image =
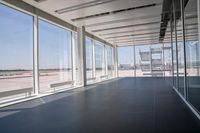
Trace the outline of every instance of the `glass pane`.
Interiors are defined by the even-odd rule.
[[[106,74],[105,69],[105,65],[104,50],[104,45],[98,42],[96,42],[95,45],[95,58],[96,72],[96,76],[97,80],[100,80],[104,78]]]
[[[146,76],[150,76],[150,52],[149,45],[143,45],[139,46],[140,45],[136,46],[135,45],[135,50],[136,54],[135,52],[136,60],[136,75],[137,77]]]
[[[10,8],[1,4],[0,5],[0,26],[1,24],[0,33],[0,61],[1,59],[0,68],[0,95],[1,101],[7,99],[12,98],[29,96],[30,94],[33,90],[33,17],[18,11]],[[10,92],[10,94],[8,93],[6,92]]]
[[[164,56],[163,61],[163,65],[164,75],[167,76],[172,76],[172,59],[171,48],[171,44],[170,43],[166,43],[166,45],[165,43],[163,49],[164,51],[163,52]]]
[[[73,79],[75,83],[76,81],[76,85],[82,85],[81,78],[80,73],[81,75],[80,69],[81,71],[80,66],[81,68],[79,56],[78,43],[78,38],[77,33],[73,33],[75,34],[74,37],[74,44],[75,42],[74,46],[75,44],[74,49],[74,51],[75,55],[74,53],[75,58],[74,56],[75,62],[75,68],[76,66],[75,71],[75,75],[74,76],[76,77],[72,77],[75,79]]]
[[[107,51],[107,63],[108,77],[113,77],[114,75],[114,66],[113,53],[113,48],[109,46],[106,47]]]
[[[174,87],[176,87],[177,89],[178,85],[178,81],[177,66],[177,56],[178,56],[176,52],[177,50],[176,39],[176,35],[175,31],[176,33],[174,18],[174,12],[172,12],[172,15],[171,13],[173,21],[172,22],[173,31],[172,32],[172,36],[173,44],[172,42],[173,54],[173,74],[174,76],[173,81]],[[172,8],[173,10],[173,7]]]
[[[91,80],[89,79],[93,78],[93,44],[91,39],[87,38],[86,38],[85,42],[86,48],[86,69],[87,73],[86,76],[87,74],[87,79]]]
[[[182,27],[183,27],[181,15],[181,5],[180,0],[176,0],[175,3],[175,17],[177,18],[176,23],[177,40],[177,51],[178,61],[177,59],[178,63],[178,89],[181,94],[184,95],[184,49],[183,36],[183,32]]]
[[[155,76],[159,76],[159,77],[164,75],[163,66],[163,53],[162,44],[153,44],[151,45],[141,45],[135,46],[136,58],[136,76],[141,77]]]
[[[58,88],[68,87],[72,85],[69,81],[72,81],[72,74],[71,53],[71,32],[41,20],[39,20],[39,71],[40,77],[39,75],[40,87],[40,92],[50,91],[54,91]]]
[[[197,18],[197,0],[189,0],[185,8],[185,24],[186,50],[186,55],[187,73],[188,91],[188,99],[191,104],[199,111],[200,111],[200,46],[198,36],[198,19],[200,18]]]
[[[163,47],[164,57],[163,68],[165,71],[164,75],[166,75],[164,76],[169,78],[165,78],[168,83],[173,86],[173,62],[172,64],[173,60],[172,49],[173,43],[171,31],[172,28],[171,25],[172,20],[171,19],[168,23],[168,24],[165,35],[164,40],[164,49]],[[170,12],[170,16],[171,18],[171,14]]]
[[[127,46],[125,47],[119,47],[118,50],[118,73],[119,77],[130,77],[134,76],[134,47],[132,46]]]

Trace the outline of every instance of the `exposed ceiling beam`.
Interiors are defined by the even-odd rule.
[[[112,42],[117,41],[124,41],[136,39],[146,39],[159,37],[157,35],[155,36],[141,37],[142,36],[135,38],[132,37],[130,38],[131,37],[127,38],[117,39],[111,40],[107,40]]]
[[[121,43],[116,43],[117,46],[122,47],[129,46],[133,46],[134,44],[134,46],[149,45],[156,44],[160,44],[164,43],[165,44],[170,43],[171,45],[171,40],[164,40],[163,42],[155,41],[139,41],[135,42],[137,41],[133,42],[134,41],[130,42],[132,41],[124,43],[123,42]],[[187,41],[196,41],[199,39],[195,38],[189,38],[191,39],[187,39]],[[179,42],[183,40],[177,40]]]
[[[105,39],[118,38],[130,36],[134,37],[135,36],[140,36],[147,35],[158,34],[160,32],[150,32],[150,33],[136,34],[130,34],[126,35],[116,36],[106,37]]]
[[[163,5],[160,3],[152,3],[154,4],[140,5],[142,6],[133,7],[122,9],[120,9],[108,12],[104,12],[97,14],[90,15],[77,18],[72,19],[72,21],[80,21],[93,18],[102,17],[110,15],[113,15],[126,12],[133,11],[137,10],[142,9],[153,7]]]
[[[163,0],[162,10],[161,21],[164,22],[160,24],[160,32],[159,37],[160,35],[160,40],[161,42],[164,36],[165,36],[165,31],[166,33],[168,23],[170,18],[170,15],[169,15],[171,12],[170,8],[171,10],[172,0]],[[163,13],[166,12],[168,13]]]
[[[153,38],[149,39],[151,38],[147,39],[141,39],[143,40],[140,39],[136,40],[138,39],[134,40],[136,39],[125,41],[118,41],[112,43],[124,43],[129,42],[142,41],[153,41],[151,40],[155,41],[153,40],[158,41],[160,40],[158,40],[159,38],[158,36],[157,38]]]
[[[148,29],[143,29],[131,30],[119,32],[113,32],[109,33],[99,34],[101,36],[114,35],[118,34],[131,33],[137,32],[150,31],[156,31],[154,30],[158,31],[160,29],[158,28],[152,28]]]
[[[176,20],[180,19],[181,15],[181,5],[179,0],[174,0],[175,5],[174,3],[174,5],[177,7],[174,7],[176,14],[177,15],[173,18],[171,18],[171,14],[169,13],[171,13],[173,0],[164,0],[163,3],[163,8],[162,12],[170,12],[166,14],[162,13],[161,21],[164,23],[161,23],[160,27],[163,28],[161,27],[166,27],[167,26],[169,21],[170,21],[170,17],[171,19],[172,20],[176,19]],[[165,35],[167,29],[165,28],[164,29],[160,29],[160,41],[163,41],[163,39]],[[184,0],[184,7],[186,6],[189,0]]]
[[[127,34],[123,36],[133,36],[142,35],[146,35],[158,33],[160,32],[146,32],[144,33],[138,34]],[[189,28],[188,27],[187,32],[191,31],[190,32],[198,29],[196,28]],[[120,35],[118,36],[107,36],[110,37],[122,37]],[[172,32],[168,31],[165,33],[169,34]],[[176,31],[183,31],[180,29],[178,30]],[[129,33],[129,32],[123,32],[125,33]],[[106,36],[108,35],[104,35],[104,38]],[[100,36],[103,36],[103,35],[100,34]],[[133,32],[130,32],[131,33]],[[111,33],[111,35],[112,35],[112,34]],[[106,37],[106,39],[107,39],[107,38]]]
[[[111,24],[119,23],[131,21],[135,20],[133,21],[137,20],[150,19],[155,18],[153,19],[161,17],[160,16],[160,14],[158,14],[154,15],[156,14],[152,15],[142,16],[136,17],[125,19],[116,20],[103,22],[97,23],[86,25],[84,26],[87,28],[91,27],[100,26]]]
[[[138,32],[145,31],[159,30],[159,26],[158,28],[143,29],[132,30],[117,32],[113,32],[101,34],[98,35],[102,36],[113,35],[117,34],[130,33]],[[191,19],[197,17],[196,15],[191,15],[193,16],[188,16],[187,19]],[[195,23],[191,24],[188,25],[188,24],[185,26],[196,25],[196,23]],[[182,27],[180,25],[176,27]],[[161,29],[164,28],[166,27],[161,27]],[[196,28],[190,28],[193,29],[198,29]]]
[[[149,33],[135,34],[130,34],[118,36],[114,36],[106,37],[105,39],[119,38],[128,37],[132,37],[132,38],[136,36],[143,36],[150,35],[159,34],[159,32],[149,32]],[[190,28],[192,29],[187,29],[187,34],[196,33],[198,32],[194,31],[195,30],[197,29],[195,28]],[[172,32],[165,32],[170,34]],[[178,30],[176,31],[180,31],[182,30]],[[142,38],[144,37],[139,37]]]
[[[92,1],[83,3],[68,7],[56,10],[54,11],[59,14],[63,14],[68,12],[77,10],[86,8],[99,5],[104,4],[115,1],[118,1],[116,0],[96,0]]]
[[[159,36],[156,37],[156,35],[153,39],[153,37],[149,38],[145,38],[137,39],[139,38],[133,39],[135,38],[126,39],[119,41],[121,40],[114,40],[111,42],[116,43],[124,43],[128,42],[143,41],[150,41],[154,40],[155,41],[159,41]],[[192,33],[188,34],[186,38],[197,37],[198,36],[197,33]],[[171,40],[171,36],[167,36],[163,39],[165,40],[169,39],[169,42]],[[180,36],[177,36],[180,41],[182,39],[182,35],[178,35]]]
[[[143,23],[131,25],[127,25],[123,26],[113,27],[109,28],[101,29],[92,30],[92,32],[98,32],[112,30],[118,29],[122,29],[126,28],[135,27],[149,25],[159,24],[161,22],[159,21],[155,21],[153,22]]]

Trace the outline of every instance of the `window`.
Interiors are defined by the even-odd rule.
[[[151,55],[150,49],[150,45],[138,45],[136,46],[135,47],[135,54],[136,62],[135,60],[136,64],[136,76],[139,77],[147,76],[151,76],[151,58],[150,53]]]
[[[0,98],[6,99],[1,94],[5,95],[10,98],[16,98],[16,96],[21,96],[23,97],[28,96],[32,93],[33,89],[33,17],[29,15],[25,14],[21,12],[0,4],[0,26],[1,24],[0,34],[1,38],[0,39],[0,61],[1,59],[0,68]],[[5,93],[7,92],[12,92],[10,93]],[[11,95],[7,94],[12,94],[12,97]]]
[[[96,42],[95,45],[95,57],[96,71],[96,76],[97,80],[101,80],[101,79],[105,78],[106,73],[105,68],[105,56],[104,49],[104,45],[99,42]]]
[[[178,75],[177,79],[178,84],[176,85],[178,85],[178,89],[183,96],[184,96],[184,47],[183,36],[183,32],[182,28],[183,26],[182,21],[182,17],[180,16],[181,12],[181,5],[180,0],[178,0],[174,1],[174,3],[176,8],[175,9],[175,14],[176,18],[180,18],[176,20],[176,31],[175,31],[177,34],[177,53],[176,53],[178,58],[177,63],[178,61],[178,69],[177,71]]]
[[[164,75],[167,76],[172,76],[172,57],[171,48],[171,44],[170,43],[166,43],[165,45],[164,43],[163,50],[163,57],[164,55],[163,60],[163,65]]]
[[[73,59],[74,63],[74,67],[75,66],[74,70],[75,70],[73,79],[74,81],[74,85],[78,85],[76,86],[82,85],[80,73],[81,73],[80,70],[81,70],[80,67],[81,67],[80,62],[79,52],[78,45],[78,37],[76,32],[75,31],[73,36],[74,42],[74,51],[73,49],[74,53],[73,55],[76,57],[73,57],[74,61]]]
[[[107,63],[108,77],[113,77],[114,75],[114,65],[113,52],[113,48],[109,46],[106,47],[107,51]]]
[[[164,44],[153,44],[149,45],[137,45],[133,46],[119,47],[118,50],[118,72],[120,77],[125,77],[129,76],[130,77],[135,76],[139,77],[158,76],[158,77],[163,76],[166,74],[169,75],[171,70],[169,65],[171,64],[169,61],[171,55],[169,56],[168,57],[166,61],[164,63],[164,54],[167,55],[169,55],[169,50],[172,49],[168,47],[167,46],[165,50]]]
[[[130,77],[134,76],[134,66],[135,68],[134,61],[134,47],[132,46],[128,46],[124,47],[119,47],[118,50],[118,73],[119,77]]]
[[[56,26],[52,24],[46,22],[42,20],[39,20],[39,30],[38,28],[39,34],[39,74],[40,92],[44,92],[53,91],[60,88],[61,86],[63,89],[63,86],[68,87],[72,85],[72,74],[71,43],[71,32],[68,31],[62,28]]]
[[[172,44],[173,58],[173,75],[174,75],[173,79],[173,83],[176,88],[178,87],[178,71],[177,66],[178,68],[177,64],[178,64],[177,58],[178,60],[177,56],[178,58],[177,51],[177,46],[176,41],[177,37],[176,39],[176,33],[174,32],[176,32],[174,19],[175,17],[173,12],[172,12],[171,17],[172,21],[171,19],[172,23],[171,21],[172,25],[171,24],[172,28],[172,40],[173,40]],[[173,11],[174,5],[172,7],[172,11]]]
[[[185,8],[185,14],[184,12],[185,18],[185,28],[186,52],[186,61],[187,73],[188,99],[191,104],[199,111],[200,111],[200,68],[200,51],[199,36],[198,32],[199,28],[198,19],[199,19],[197,14],[198,14],[197,6],[198,0],[189,0]]]
[[[93,73],[93,44],[91,39],[87,38],[86,38],[85,42],[86,48],[86,69],[87,73],[86,71],[87,78],[89,81],[92,77],[93,79],[94,74]]]

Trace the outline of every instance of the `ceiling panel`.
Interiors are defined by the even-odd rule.
[[[156,33],[160,31],[160,23],[161,19],[162,7],[163,0],[45,0],[40,2],[36,2],[33,0],[22,0],[42,10],[74,25],[78,26],[85,26],[87,31],[101,38],[112,43],[116,43],[112,40],[117,40],[129,38],[130,39],[142,38],[144,37],[148,39],[152,37],[152,35],[157,36],[160,35]],[[65,9],[66,8],[72,10],[60,14],[60,12],[55,12],[61,9]],[[89,17],[87,18],[75,21],[71,21],[74,19],[81,18],[84,17]],[[134,34],[142,34],[135,36],[128,36]],[[141,35],[146,33],[150,35]],[[148,43],[152,41],[150,41],[144,41]],[[97,14],[99,16],[93,16]],[[138,43],[136,41],[134,43]],[[149,34],[154,33],[156,34]],[[125,37],[118,37],[123,36]]]

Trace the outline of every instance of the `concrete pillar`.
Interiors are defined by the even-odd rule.
[[[76,36],[74,31],[72,31],[71,34],[72,36],[71,37],[72,51],[72,55],[71,53],[72,57],[72,79],[74,83],[73,84],[75,87],[77,84],[76,69],[76,64],[77,66],[76,61],[77,58],[75,57],[77,56],[76,53],[76,43],[75,42]]]
[[[77,43],[78,47],[78,51],[79,65],[78,63],[79,67],[79,71],[80,83],[84,86],[86,86],[87,82],[86,75],[86,58],[85,43],[85,28],[83,25],[80,29],[79,27],[77,31],[78,33],[78,45]]]
[[[114,64],[115,68],[114,66],[115,72],[115,77],[118,77],[118,49],[116,45],[114,47]]]

